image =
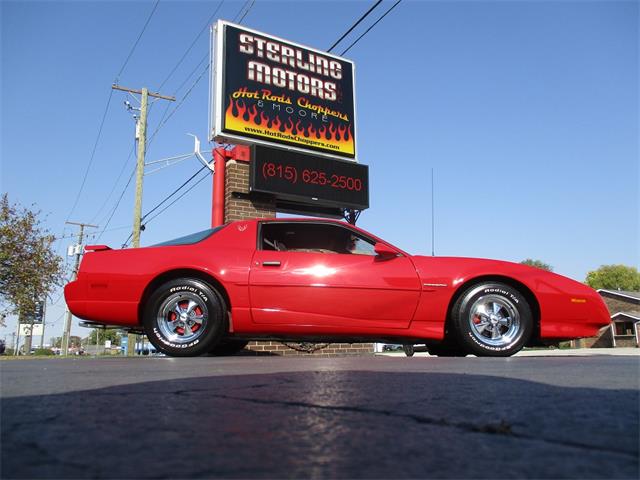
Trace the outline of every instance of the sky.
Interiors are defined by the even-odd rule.
[[[583,282],[587,272],[607,263],[639,266],[639,1],[403,1],[344,55],[356,64],[358,160],[370,167],[370,208],[362,214],[357,225],[414,254],[436,255],[494,258],[517,262],[527,258],[541,259],[561,274]],[[133,182],[125,187],[133,169],[134,121],[123,102],[136,100],[124,92],[111,92],[112,82],[137,90],[142,87],[178,98],[176,102],[155,101],[149,116],[149,133],[157,132],[147,149],[147,162],[193,152],[191,133],[199,136],[208,152],[208,72],[203,74],[209,47],[208,19],[240,20],[251,1],[159,1],[136,47],[131,50],[157,2],[151,1],[4,1],[0,2],[1,34],[1,187],[11,201],[41,210],[46,228],[60,238],[55,249],[64,256],[78,229],[64,224],[68,220],[99,225],[87,240],[119,247],[130,235],[133,215]],[[325,51],[375,2],[371,1],[257,1],[241,21],[245,26]],[[206,179],[146,226],[140,241],[145,246],[209,227],[211,214],[211,178]],[[143,212],[148,211],[201,167],[193,157],[144,177]],[[47,306],[45,341],[62,334],[65,306],[59,291],[55,291]],[[341,53],[395,2],[386,0],[334,50]],[[435,245],[431,241],[431,169],[434,173]],[[17,322],[11,316],[0,334],[9,344]],[[89,332],[74,321],[72,334],[86,336]]]

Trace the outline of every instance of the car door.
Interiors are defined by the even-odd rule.
[[[383,259],[375,255],[373,250],[375,242],[359,232],[335,223],[316,223],[310,232],[307,222],[275,222],[280,234],[271,233],[272,239],[267,238],[269,231],[277,231],[266,223],[260,229],[258,247],[254,255],[249,280],[251,309],[253,321],[258,324],[273,324],[315,327],[341,327],[354,333],[371,328],[407,328],[414,314],[420,293],[420,282],[412,261],[404,255]],[[360,245],[358,253],[350,253],[335,246],[335,239],[352,235]],[[307,239],[293,241],[296,233]]]

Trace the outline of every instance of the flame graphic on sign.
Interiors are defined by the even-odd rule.
[[[248,107],[244,101],[231,99],[225,113],[225,130],[241,133],[245,133],[273,140],[282,140],[293,143],[301,147],[316,147],[338,153],[355,154],[355,147],[351,125],[334,124],[333,120],[316,129],[311,123],[299,119],[295,122],[289,117],[283,122],[278,115],[271,117],[260,111],[254,104]]]

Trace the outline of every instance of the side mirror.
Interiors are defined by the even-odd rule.
[[[377,255],[378,259],[386,260],[394,258],[397,256],[397,252],[385,244],[379,242],[374,245],[374,250]]]

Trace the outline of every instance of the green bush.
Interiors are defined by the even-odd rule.
[[[41,349],[36,349],[34,353],[35,356],[51,356],[55,355],[53,351],[50,349],[43,348]]]

